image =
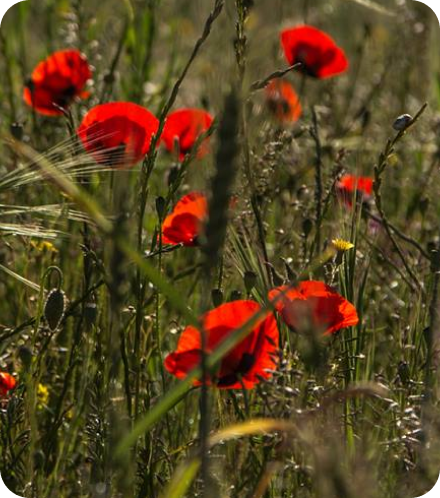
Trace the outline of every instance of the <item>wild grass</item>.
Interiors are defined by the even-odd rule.
[[[5,484],[18,495],[37,498],[97,497],[176,498],[185,497],[412,498],[427,492],[437,479],[440,466],[438,369],[440,354],[439,306],[440,212],[437,191],[440,153],[438,25],[433,13],[417,2],[358,0],[235,0],[146,0],[86,2],[82,0],[26,1],[13,6],[2,23],[0,42],[1,146],[0,181],[0,370],[15,373],[19,386],[0,403],[0,471]],[[278,368],[252,390],[223,390],[193,385],[193,379],[204,378],[274,304],[267,297],[271,287],[312,279],[329,282],[358,309],[359,324],[328,337],[294,333],[279,318],[280,344]],[[87,109],[107,101],[132,101],[150,109],[159,119],[159,131],[145,160],[133,168],[117,169],[96,162],[79,144],[75,131]],[[90,99],[75,103],[63,117],[46,119],[24,105],[21,91],[35,64],[52,51],[70,46],[83,50],[95,68]],[[185,379],[174,379],[162,364],[186,325],[200,326],[200,314],[223,302],[250,298],[262,304],[262,312],[234,332]],[[307,79],[286,63],[279,49],[279,33],[284,27],[305,22],[324,28],[343,46],[351,62],[348,73],[325,81]],[[163,245],[160,226],[180,197],[193,190],[203,190],[209,198],[209,218],[198,248]],[[217,119],[181,164],[157,145],[168,112],[182,106],[207,108]],[[299,93],[304,113],[296,125],[284,126],[273,119],[265,103],[264,85],[277,77],[290,81]],[[371,202],[348,207],[337,194],[337,181],[344,172],[372,176],[375,180]],[[354,243],[354,248],[336,257],[330,241],[339,237]],[[407,112],[415,118],[405,130],[392,129],[396,118]],[[199,160],[196,149],[209,135],[212,152]]]

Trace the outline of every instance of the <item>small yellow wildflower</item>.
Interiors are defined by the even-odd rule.
[[[354,248],[354,244],[350,242],[343,239],[333,239],[332,242],[333,247],[339,252],[345,252],[353,248]]]
[[[37,396],[39,407],[42,407],[43,405],[47,405],[49,398],[49,392],[48,387],[40,383],[38,385],[37,392]]]
[[[332,245],[335,250],[336,248],[337,254],[336,252],[335,262],[336,266],[339,266],[342,262],[343,258],[343,254],[347,251],[353,248],[354,248],[354,244],[350,242],[343,239],[333,239],[332,241]]]
[[[30,243],[32,247],[39,251],[40,252],[48,252],[57,253],[58,251],[54,245],[51,242],[47,241],[31,241]]]

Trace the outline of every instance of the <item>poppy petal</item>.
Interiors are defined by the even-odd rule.
[[[77,131],[78,135],[87,151],[91,154],[98,163],[119,167],[130,166],[138,162],[148,153],[153,135],[158,131],[158,120],[150,111],[138,105],[128,102],[114,102],[96,106],[87,113]]]
[[[339,194],[343,201],[350,207],[353,203],[353,199],[357,196],[362,201],[368,200],[370,198],[373,191],[373,187],[374,181],[372,177],[358,176],[348,174],[341,177],[336,186]]]
[[[83,91],[85,85],[92,75],[91,70],[86,57],[77,50],[69,49],[55,52],[36,66],[29,81],[24,88],[23,97],[26,104],[32,107],[41,114],[49,116],[58,116],[64,114],[60,108],[66,108],[73,102],[75,98],[86,98],[89,93]]]
[[[193,192],[188,194],[178,201],[172,212],[165,219],[162,226],[162,242],[165,244],[192,246],[196,245],[203,223],[207,215],[208,206],[206,197],[201,193],[197,192]]]
[[[163,133],[161,139],[164,143],[166,148],[169,152],[173,152],[178,147],[179,161],[182,161],[186,154],[189,153],[200,135],[209,129],[213,121],[212,116],[206,111],[199,109],[184,108],[173,112],[168,115],[165,124]],[[198,157],[201,158],[209,152],[206,139],[201,145],[198,151]]]
[[[298,63],[302,64],[298,70],[303,73],[315,78],[322,79],[334,76],[346,71],[348,67],[348,61],[344,52],[329,35],[318,29],[312,26],[304,25],[286,29],[280,33],[281,42],[285,56],[290,65]]]
[[[13,376],[6,372],[0,372],[0,396],[5,396],[10,390],[14,389],[17,383],[16,379]]]
[[[275,368],[277,363],[276,357],[278,349],[279,334],[274,314],[268,313],[255,324],[248,335],[223,357],[217,375],[215,379],[207,379],[208,383],[214,382],[221,389],[231,389],[252,388],[263,378],[268,378],[271,374],[268,370]],[[206,313],[203,317],[204,331],[206,335],[207,353],[214,351],[231,333],[245,323],[261,310],[261,306],[253,301],[243,301],[239,300],[224,304]],[[165,368],[178,378],[184,378],[189,371],[199,364],[201,352],[200,332],[195,328],[190,326],[185,329],[180,337],[176,351],[168,355],[165,360]],[[200,379],[194,383],[199,386]]]
[[[291,85],[286,81],[278,79],[271,81],[265,88],[267,104],[270,110],[281,123],[296,122],[302,114],[302,110],[298,95],[296,93]]]
[[[290,289],[286,286],[279,287],[271,290],[269,293],[269,299],[273,300],[282,295],[275,303],[276,310],[281,313],[283,319],[288,326],[295,330],[305,330],[308,328],[313,327],[326,335],[331,334],[343,328],[353,326],[357,324],[359,320],[356,309],[353,305],[331,287],[322,282],[316,281],[303,281],[297,287]]]

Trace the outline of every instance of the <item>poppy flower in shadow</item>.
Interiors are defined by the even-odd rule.
[[[374,181],[372,177],[367,177],[351,175],[344,175],[337,183],[336,187],[339,195],[348,206],[352,206],[353,200],[357,199],[361,201],[361,202],[368,201],[371,196],[373,189],[373,183]]]
[[[179,200],[170,214],[165,219],[162,226],[162,240],[163,244],[167,244],[176,245],[181,244],[185,246],[193,246],[197,245],[197,240],[208,213],[208,203],[205,195],[199,192],[193,192],[186,195]]]
[[[11,375],[8,373],[4,372],[0,372],[0,396],[3,397],[11,390],[14,389],[17,383],[15,378]]]
[[[114,167],[123,167],[133,165],[145,157],[149,150],[153,134],[157,133],[158,125],[158,120],[152,113],[143,107],[129,102],[114,102],[99,105],[91,109],[85,116],[77,131],[78,135],[82,142],[84,147],[92,156],[99,163]]]
[[[301,115],[302,111],[298,96],[290,83],[279,79],[274,79],[265,87],[266,101],[269,109],[280,122],[285,123],[292,123],[297,121]]]
[[[209,129],[213,121],[212,116],[205,110],[185,108],[171,113],[167,116],[163,133],[161,138],[165,145],[166,149],[172,153],[175,152],[179,155],[179,161],[183,160],[186,154],[190,152],[200,135]],[[209,152],[208,141],[206,138],[199,147],[197,157],[201,158]]]
[[[315,78],[322,79],[334,76],[347,70],[348,66],[348,61],[344,52],[329,35],[312,26],[303,25],[292,28],[286,29],[281,33],[281,42],[286,58],[290,65],[301,63],[301,67],[297,68],[302,73]]]
[[[262,379],[271,377],[270,371],[276,367],[279,336],[276,321],[272,313],[268,313],[259,320],[253,327],[250,333],[227,354],[222,359],[216,375],[207,379],[208,384],[224,389],[231,389],[252,388]],[[203,320],[207,354],[212,352],[237,329],[246,323],[253,316],[261,310],[261,306],[256,302],[248,300],[238,300],[223,304],[205,314]],[[167,356],[164,363],[165,367],[170,373],[178,378],[185,378],[189,372],[200,364],[201,354],[201,342],[200,331],[192,326],[187,326],[179,339],[176,351]],[[196,380],[194,385],[201,385],[200,380]]]
[[[325,335],[333,334],[340,329],[356,325],[359,320],[355,307],[331,287],[320,281],[303,281],[296,287],[288,290],[287,286],[278,287],[269,291],[269,299],[274,300],[278,295],[278,299],[275,303],[275,308],[281,315],[286,324],[292,329],[299,332],[306,332],[312,329]]]
[[[60,50],[52,54],[46,59],[40,62],[33,71],[29,80],[24,89],[23,97],[26,104],[34,108],[38,113],[49,116],[58,116],[63,114],[62,109],[66,109],[77,98],[87,98],[90,92],[84,91],[85,83],[92,77],[91,69],[87,61],[86,57],[77,50]]]

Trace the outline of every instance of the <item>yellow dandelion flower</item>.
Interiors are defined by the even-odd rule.
[[[350,242],[343,239],[333,239],[332,242],[333,247],[339,252],[345,252],[353,248],[354,248],[354,244]]]

